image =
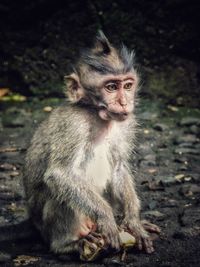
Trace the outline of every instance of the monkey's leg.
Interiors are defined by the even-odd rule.
[[[120,180],[121,184],[120,188],[115,186],[116,193],[120,194],[123,208],[123,213],[124,217],[120,226],[126,231],[133,235],[136,239],[136,244],[139,250],[143,249],[148,253],[154,252],[154,249],[152,240],[148,233],[149,232],[159,232],[158,228],[152,224],[145,222],[144,224],[140,219],[140,203],[135,187],[134,182],[131,176],[127,170],[122,166],[117,169],[118,173],[118,177],[122,179]]]
[[[45,232],[43,232],[43,237],[46,233],[49,236],[50,248],[54,253],[63,254],[67,253],[76,252],[83,253],[83,244],[87,242],[87,246],[92,250],[96,249],[96,246],[101,246],[100,239],[100,234],[94,233],[97,227],[96,223],[94,222],[88,217],[84,215],[79,212],[72,209],[59,204],[55,205],[55,200],[54,202],[50,200],[46,204],[43,210],[43,219]]]

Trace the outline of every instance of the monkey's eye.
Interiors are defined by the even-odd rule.
[[[129,90],[131,89],[133,84],[130,82],[128,83],[127,83],[124,85],[124,89]]]
[[[110,83],[105,86],[107,90],[111,92],[117,90],[117,85],[114,83]]]

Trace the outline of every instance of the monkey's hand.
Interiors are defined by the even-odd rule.
[[[114,249],[119,250],[120,248],[121,243],[119,235],[119,230],[115,221],[114,217],[112,216],[113,217],[103,218],[102,220],[102,218],[97,221],[98,228],[98,232],[102,234],[105,240],[107,245]]]
[[[135,219],[124,220],[121,226],[122,229],[124,229],[131,234],[136,238],[136,245],[139,250],[145,249],[144,250],[148,253],[153,253],[154,251],[153,243],[147,231],[148,231],[148,227],[145,231],[145,224],[144,224],[137,219],[133,218]],[[160,231],[161,230],[157,227],[158,228],[151,228],[151,231],[148,232],[154,232],[159,233]]]

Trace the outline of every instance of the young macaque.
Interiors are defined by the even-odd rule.
[[[113,47],[103,33],[99,32],[92,48],[82,53],[71,75],[65,77],[67,101],[61,106],[54,110],[47,120],[42,123],[35,133],[27,153],[24,180],[24,185],[31,217],[34,223],[53,252],[58,253],[82,252],[84,244],[94,249],[102,237],[110,248],[118,250],[120,247],[119,228],[124,229],[135,237],[138,248],[150,253],[154,251],[153,245],[148,232],[160,232],[159,228],[147,222],[143,223],[140,219],[140,203],[135,189],[134,178],[130,170],[129,161],[134,142],[136,126],[134,114],[134,107],[139,78],[134,66],[134,54],[123,45],[119,50]],[[116,216],[120,212],[122,220],[117,220]]]

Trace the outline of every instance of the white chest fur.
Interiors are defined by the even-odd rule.
[[[113,160],[111,154],[112,148],[117,146],[119,150],[122,143],[122,137],[121,129],[123,129],[123,123],[119,122],[114,122],[108,127],[103,129],[101,128],[98,132],[92,139],[91,148],[86,152],[84,148],[81,148],[78,155],[74,160],[74,168],[77,173],[77,177],[84,179],[88,182],[95,186],[95,187],[99,192],[103,192],[106,187],[107,183],[112,180],[112,174],[114,166],[113,165]],[[88,152],[90,154],[84,154]]]
[[[109,161],[109,142],[105,140],[106,141],[101,142],[94,146],[91,160],[88,164],[86,168],[86,176],[89,181],[99,190],[101,191],[105,188],[107,183],[111,180],[111,174],[112,170],[111,169],[111,165]]]
[[[112,178],[112,174],[114,166],[113,165],[112,159],[111,152],[113,145],[116,146],[120,146],[121,138],[120,139],[121,133],[121,128],[123,123],[119,122],[112,122],[104,131],[100,131],[100,134],[96,136],[96,140],[94,142],[92,146],[92,156],[90,162],[88,162],[86,170],[86,176],[91,182],[98,190],[102,191],[106,188],[106,184],[110,182]]]

